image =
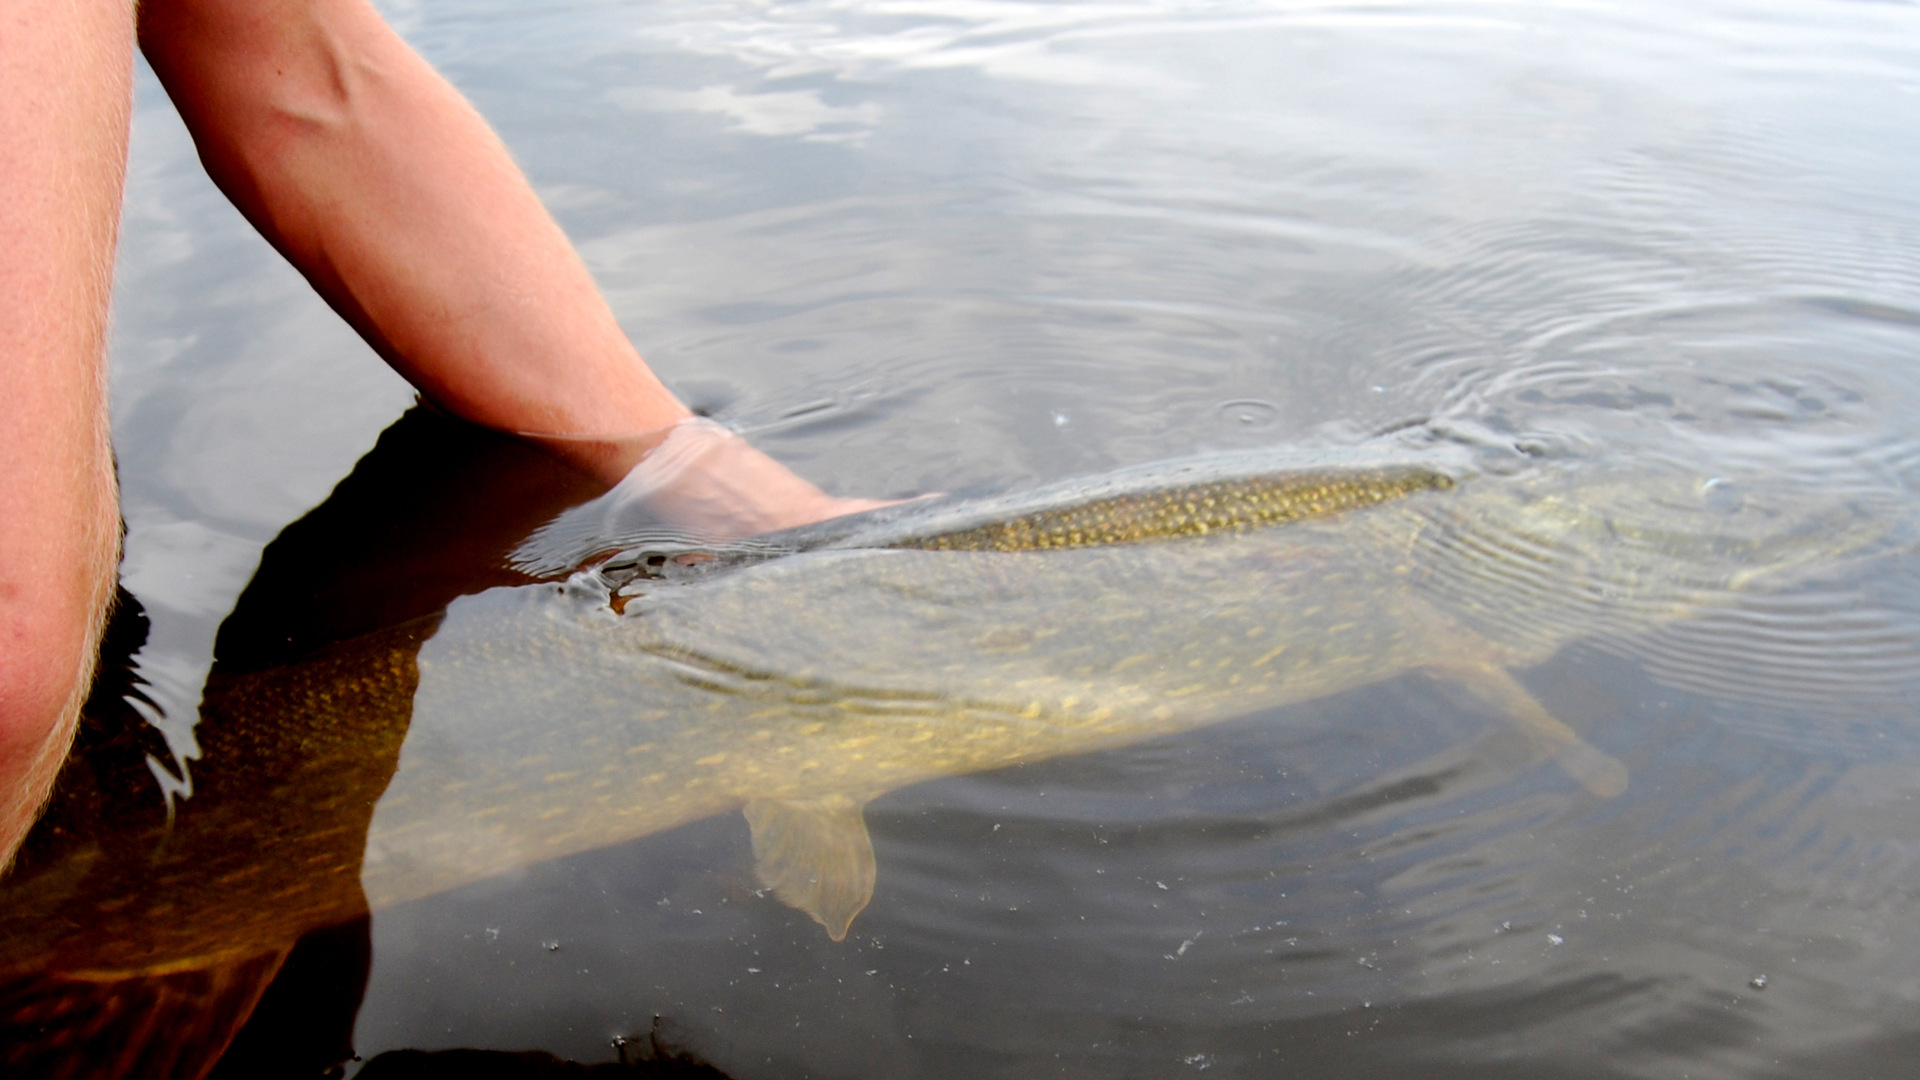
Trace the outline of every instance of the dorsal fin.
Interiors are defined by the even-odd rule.
[[[844,940],[852,921],[870,902],[876,878],[875,860],[860,803],[845,795],[805,801],[752,800],[743,809],[750,828],[758,878],[784,902],[816,919],[835,942]]]

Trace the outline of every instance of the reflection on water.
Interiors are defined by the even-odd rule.
[[[358,840],[395,765],[415,683],[440,650],[478,647],[510,586],[508,551],[588,489],[512,446],[409,417],[306,519],[404,405],[405,393],[212,194],[152,83],[143,84],[116,318],[116,428],[129,522],[126,623],[140,683],[104,694],[48,824],[14,880],[3,932],[7,1008],[47,1058],[152,1023],[151,1052],[213,1055],[233,1032],[232,1076],[271,1046],[285,1068],[401,1049],[486,1048],[600,1063],[663,1015],[684,1048],[735,1076],[1012,1075],[1897,1076],[1916,1047],[1913,686],[1920,591],[1903,545],[1825,553],[1678,619],[1637,609],[1656,563],[1578,558],[1579,497],[1516,536],[1457,528],[1407,561],[1422,593],[1514,658],[1521,690],[1627,770],[1626,792],[1601,799],[1547,767],[1486,695],[1413,662],[1380,663],[1325,697],[1250,704],[1211,728],[887,791],[864,814],[879,876],[845,943],[761,892],[748,826],[728,815],[525,866],[363,917]],[[585,253],[632,337],[680,393],[833,491],[877,497],[1036,482],[1217,449],[1355,444],[1387,429],[1431,431],[1499,483],[1564,466],[1599,519],[1647,476],[1687,477],[1688,521],[1766,521],[1773,492],[1815,493],[1905,529],[1917,463],[1920,67],[1912,6],[1793,2],[1621,9],[1489,4],[929,4],[699,0],[654,4],[389,3],[389,14],[493,119]],[[737,621],[777,572],[713,590],[732,615],[661,599],[681,643],[790,675],[807,660],[777,625]],[[336,802],[332,820],[255,768],[334,738],[380,749],[305,777]],[[868,682],[926,678],[935,665],[887,668],[915,643],[879,634]],[[1222,619],[1184,609],[1152,638],[1171,656]],[[1641,515],[1600,551],[1663,550],[1662,517]],[[306,726],[224,722],[304,694]],[[981,641],[1001,665],[1036,654],[1016,631]],[[1143,573],[1140,595],[1209,596],[1201,558],[1191,592]],[[531,740],[595,714],[520,715]],[[1701,564],[1743,566],[1737,524]],[[1333,531],[1312,569],[1365,548]],[[487,683],[443,686],[474,714]]]

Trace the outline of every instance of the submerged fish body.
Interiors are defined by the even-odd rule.
[[[460,601],[421,653],[411,732],[370,829],[362,880],[375,907],[744,806],[763,881],[839,939],[868,900],[876,871],[859,808],[872,797],[917,781],[1115,746],[1421,671],[1460,682],[1592,792],[1610,796],[1626,784],[1625,770],[1550,715],[1510,674],[1585,636],[1634,634],[1886,541],[1893,511],[1863,492],[1810,491],[1756,477],[1735,480],[1677,465],[1612,472],[1580,459],[1485,472],[1442,450],[1405,460],[1241,455],[1182,463],[1000,499],[898,508],[761,541],[753,557],[681,583],[640,581],[622,591],[592,573],[559,588],[501,590]]]

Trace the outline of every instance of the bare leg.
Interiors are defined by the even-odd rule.
[[[105,397],[104,354],[113,254],[124,174],[130,102],[133,13],[128,0],[0,0],[0,863],[10,859],[48,794],[86,693],[116,562],[118,523]]]

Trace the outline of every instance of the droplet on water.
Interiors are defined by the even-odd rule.
[[[1247,428],[1263,428],[1273,424],[1279,417],[1279,408],[1272,403],[1258,399],[1238,399],[1224,402],[1216,407],[1216,414],[1226,422]]]
[[[1706,508],[1714,513],[1729,514],[1742,508],[1744,498],[1738,485],[1722,477],[1711,477],[1700,484],[1700,495]]]

